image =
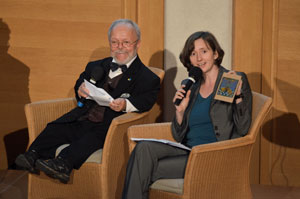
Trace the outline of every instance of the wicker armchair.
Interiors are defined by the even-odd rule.
[[[245,199],[252,198],[249,179],[249,167],[251,154],[256,138],[265,118],[271,107],[272,99],[256,92],[252,92],[253,96],[252,124],[248,134],[245,137],[193,147],[188,160],[184,179],[162,179],[155,182],[151,185],[150,194],[150,199],[204,199],[208,198],[215,199],[221,198],[228,199]],[[130,140],[130,138],[149,138],[166,139],[174,141],[171,134],[171,123],[158,123],[156,124],[149,124],[133,126],[128,129],[128,135],[130,151],[133,150],[136,143]]]
[[[90,156],[88,160],[84,163],[80,169],[72,172],[69,184],[63,184],[46,176],[44,173],[37,175],[29,174],[28,181],[28,199],[35,198],[35,199],[46,198],[100,198],[107,199],[120,198],[122,191],[125,174],[126,166],[129,156],[127,137],[126,133],[129,126],[146,123],[155,122],[153,116],[158,114],[157,108],[153,107],[150,111],[142,113],[127,113],[116,118],[114,118],[109,128],[103,149],[97,151]],[[73,98],[66,98],[68,99],[53,100],[37,102],[25,105],[25,111],[28,125],[29,135],[29,141],[31,144],[38,135],[45,127],[47,123],[56,119],[76,106],[76,100]],[[165,72],[161,69],[149,67],[153,72],[159,76],[162,82]]]

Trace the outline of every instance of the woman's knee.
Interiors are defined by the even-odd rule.
[[[157,143],[153,142],[145,141],[140,141],[142,142],[138,142],[134,150],[135,154],[135,155],[142,156],[152,155],[152,154],[156,152],[154,152],[155,146],[153,146]]]
[[[137,152],[140,151],[149,150],[150,147],[151,149],[151,142],[145,141],[141,141],[137,143],[135,147],[135,151]]]

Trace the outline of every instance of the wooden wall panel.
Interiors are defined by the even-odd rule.
[[[238,51],[243,48],[246,42],[251,51],[258,51],[260,54],[261,69],[254,67],[258,78],[254,90],[259,88],[261,92],[273,98],[273,108],[265,122],[262,131],[259,143],[260,148],[259,155],[259,182],[262,184],[268,184],[286,186],[300,186],[300,124],[299,120],[300,116],[300,107],[299,103],[300,95],[300,81],[299,77],[300,71],[299,67],[300,61],[300,0],[267,0],[262,2],[261,0],[253,0],[252,4],[262,5],[262,11],[261,28],[254,31],[261,38],[260,42],[249,43],[244,41],[249,39],[249,35],[234,35],[235,51],[234,61],[238,61],[242,60],[247,63],[250,71],[253,67],[251,61],[247,61],[251,55],[249,52],[245,53]],[[235,28],[234,32],[239,32],[241,27],[244,31],[254,28],[251,24],[255,24],[256,18],[243,16],[245,17],[234,20]],[[244,6],[248,6],[248,2],[235,0],[235,2]],[[235,9],[234,14],[238,13],[242,17],[244,10]],[[246,27],[242,24],[250,24],[250,27]],[[253,10],[252,6],[249,6],[249,10]]]
[[[142,45],[149,47],[140,49],[139,53],[145,64],[149,64],[155,54],[163,49],[163,21],[154,21],[163,14],[163,2],[146,0],[140,5],[137,0],[90,0],[86,1],[76,0],[46,0],[42,1],[36,0],[0,0],[0,61],[1,73],[0,96],[1,94],[0,105],[0,168],[5,168],[13,162],[16,155],[25,148],[28,141],[24,108],[25,103],[48,99],[61,98],[74,96],[73,87],[74,83],[89,61],[109,56],[109,45],[107,39],[107,31],[112,21],[121,18],[129,18],[137,22],[141,28],[142,38],[151,37],[144,39]],[[162,57],[155,57],[152,65],[162,68]],[[145,10],[152,16],[151,20],[140,16],[144,12],[138,10]],[[148,11],[149,8],[160,8],[155,11]],[[153,30],[154,22],[159,28]],[[156,42],[152,42],[157,35]]]
[[[138,24],[140,24],[141,30],[143,32],[142,41],[142,45],[140,49],[141,53],[140,53],[143,60],[151,66],[160,67],[158,68],[163,68],[163,63],[164,37],[165,36],[161,35],[164,29],[164,1],[160,0],[153,0],[149,1],[138,1]]]
[[[142,41],[139,51],[140,56],[142,60],[144,60],[147,65],[164,69],[163,65],[164,61],[163,59],[164,53],[164,1],[160,0],[145,0],[143,1],[138,1],[137,8],[137,22],[140,26],[142,34],[143,34],[141,39]],[[154,114],[150,117],[156,118],[156,122],[161,122],[163,119],[162,111],[163,107],[163,90],[162,87],[158,98],[157,103],[154,107],[156,114]]]
[[[263,25],[262,27],[263,9],[263,0],[235,0],[233,7],[233,62],[233,69],[245,72],[248,76],[251,86],[252,90],[259,92],[261,88],[260,84],[261,80],[261,74],[260,76],[261,69],[262,47],[261,49]]]
[[[257,0],[256,1],[250,0],[235,0],[233,6],[233,54],[232,52],[233,59],[232,61],[233,65],[233,69],[238,71],[242,71],[246,73],[252,90],[257,92],[261,92],[261,88],[262,74],[261,75],[262,65],[261,61],[262,57],[262,36],[263,28],[262,30],[263,6],[263,0]],[[251,164],[250,179],[251,183],[259,184],[260,156],[260,138],[258,135],[255,145],[254,149],[252,153]]]
[[[263,41],[262,45],[263,49],[262,70],[262,81],[261,83],[262,93],[273,98],[273,107],[275,103],[274,93],[275,85],[275,74],[277,62],[277,54],[278,44],[277,46],[278,32],[277,25],[278,16],[277,12],[278,8],[278,0],[269,0],[264,2],[264,7],[263,30]],[[272,119],[274,114],[274,108],[272,108],[270,112],[265,121],[267,121],[263,127],[260,138],[261,138],[260,147],[260,184],[269,184],[271,163],[270,158],[272,151],[272,146],[270,141],[272,137],[273,125]]]
[[[272,137],[271,141],[272,145],[272,152],[270,158],[272,164],[269,168],[270,174],[270,184],[289,186],[300,186],[300,124],[299,120],[300,116],[300,107],[299,103],[300,97],[300,46],[300,0],[280,0],[278,4],[278,38],[277,63],[275,73],[275,82],[276,86],[274,90],[274,99],[275,99]]]

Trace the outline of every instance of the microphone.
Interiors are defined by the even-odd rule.
[[[95,85],[97,81],[101,80],[104,74],[104,71],[102,67],[98,67],[94,68],[91,74],[91,78],[90,78],[89,82]],[[86,98],[82,97],[78,100],[77,105],[79,107],[83,107],[84,105],[84,100],[85,102]]]
[[[192,67],[190,71],[189,72],[189,78],[186,79],[182,81],[182,85],[184,85],[186,86],[182,89],[185,90],[187,92],[195,82],[197,82],[202,76],[202,70],[198,67]],[[181,103],[182,99],[176,99],[174,103],[177,106]]]

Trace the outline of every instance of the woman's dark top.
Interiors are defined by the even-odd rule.
[[[190,117],[189,120],[189,130],[186,136],[186,142],[185,144],[190,147],[196,146],[197,145],[209,143],[218,141],[217,140],[213,129],[213,127],[209,113],[211,101],[213,96],[212,94],[206,98],[204,98],[198,93],[195,104],[194,105],[191,111]]]

